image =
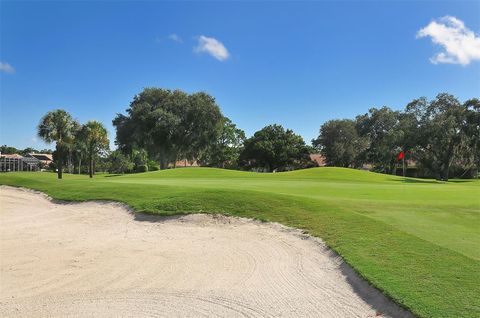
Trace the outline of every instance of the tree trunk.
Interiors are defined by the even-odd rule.
[[[62,179],[63,175],[62,171],[63,169],[63,154],[61,150],[61,147],[58,146],[58,143],[56,148],[57,152],[57,156],[58,160],[57,169],[57,173],[58,179]]]
[[[93,156],[90,156],[89,161],[89,177],[92,178],[93,178]]]
[[[446,164],[444,169],[443,176],[444,174],[443,179],[444,181],[448,181],[449,177],[449,170],[450,164]]]
[[[449,146],[448,150],[444,158],[443,170],[442,172],[443,176],[442,176],[445,181],[448,181],[449,178],[448,173],[449,175],[449,170],[452,160],[452,158],[454,154],[454,145],[452,142]]]
[[[62,179],[63,175],[62,170],[63,170],[63,166],[62,159],[59,159],[59,162],[57,170],[59,171],[57,173],[58,179]]]
[[[79,158],[78,173],[79,174],[81,174],[81,158]]]
[[[160,169],[163,170],[165,169],[165,163],[163,159],[160,159]]]
[[[166,156],[164,151],[160,150],[159,152],[158,159],[159,157],[160,169],[162,170],[166,169]]]
[[[72,173],[72,152],[69,146],[68,157],[68,172],[71,173]]]

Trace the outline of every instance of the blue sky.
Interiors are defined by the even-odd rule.
[[[112,142],[115,136],[111,121],[116,113],[125,111],[134,95],[146,87],[178,88],[189,92],[204,91],[214,95],[223,112],[249,135],[268,124],[279,123],[302,135],[307,142],[317,136],[320,125],[327,120],[337,118],[351,118],[373,107],[388,106],[401,110],[411,99],[423,96],[433,98],[437,93],[446,91],[463,100],[480,96],[480,65],[478,48],[480,29],[480,2],[458,2],[408,1],[383,3],[378,1],[364,2],[148,2],[107,1],[99,2],[2,2],[0,6],[1,45],[0,50],[0,143],[22,148],[29,146],[43,149],[44,145],[36,136],[36,127],[41,116],[51,109],[64,108],[81,121],[96,119],[107,124]],[[463,42],[442,42],[442,36],[435,33],[445,16],[454,17],[463,24],[472,37]],[[423,37],[417,37],[419,31],[428,26]],[[445,45],[431,42],[435,38]],[[447,51],[447,55],[435,55]]]

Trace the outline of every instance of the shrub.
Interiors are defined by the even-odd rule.
[[[152,160],[151,159],[148,163],[148,171],[156,171],[160,169],[159,164],[156,162]]]
[[[148,172],[148,170],[149,170],[147,165],[139,165],[138,167],[137,165],[136,172],[140,173],[143,172]]]

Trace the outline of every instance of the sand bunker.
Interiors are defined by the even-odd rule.
[[[411,317],[408,313],[399,308],[359,278],[317,239],[304,235],[299,231],[277,225],[221,216],[195,215],[171,218],[162,218],[130,213],[119,204],[93,202],[77,204],[55,204],[44,195],[25,190],[0,187],[0,289],[0,316],[5,317],[222,317]]]

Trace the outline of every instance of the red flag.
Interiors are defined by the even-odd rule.
[[[402,150],[398,155],[397,157],[397,161],[399,161],[403,159],[404,159],[405,154],[404,153]]]

